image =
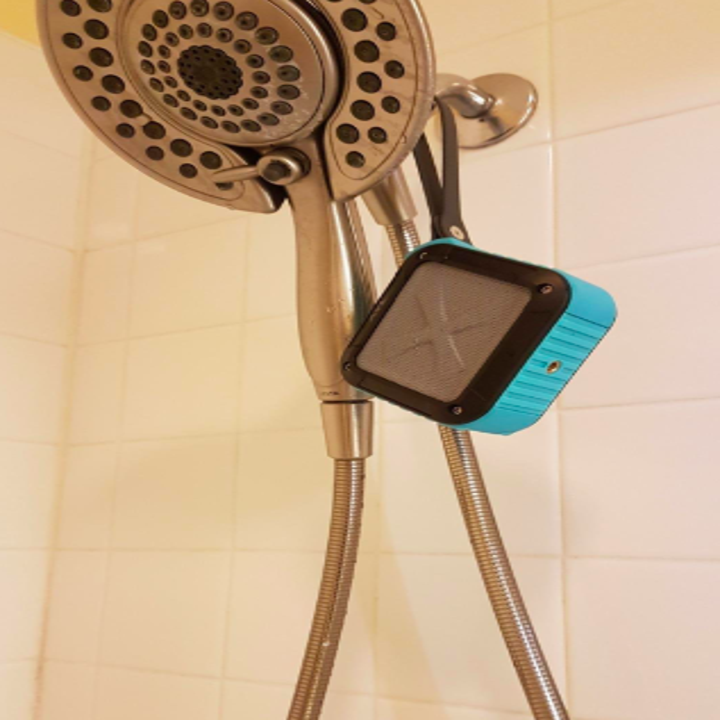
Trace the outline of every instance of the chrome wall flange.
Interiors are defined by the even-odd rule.
[[[511,74],[489,74],[470,81],[458,75],[440,74],[437,80],[437,96],[445,100],[456,112],[460,146],[464,148],[482,148],[497,144],[507,139],[519,131],[530,121],[538,106],[538,94],[534,85],[529,81],[519,76]]]

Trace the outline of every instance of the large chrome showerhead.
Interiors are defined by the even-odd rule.
[[[329,184],[334,199],[347,199],[366,191],[399,165],[418,139],[431,112],[434,81],[431,47],[423,18],[414,0],[315,0],[311,3],[288,0],[243,0],[212,2],[201,0],[40,0],[40,18],[45,49],[59,82],[81,116],[113,150],[156,179],[195,197],[234,208],[268,212],[276,209],[277,199],[271,186],[256,179],[242,182],[219,182],[216,173],[255,162],[259,154],[300,141],[321,129]]]

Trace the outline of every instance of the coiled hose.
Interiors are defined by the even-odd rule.
[[[570,720],[541,648],[527,611],[502,540],[469,433],[440,426],[440,435],[474,554],[478,564],[498,623],[535,720]],[[420,244],[414,221],[386,227],[397,265],[402,264],[406,256]]]
[[[348,607],[358,552],[361,530],[365,477],[365,460],[356,459],[352,460],[335,460],[334,496],[327,552],[320,589],[309,639],[288,717],[288,720],[317,720],[321,713],[332,672]]]

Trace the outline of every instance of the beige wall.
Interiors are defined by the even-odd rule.
[[[35,0],[6,0],[0,7],[0,31],[4,31],[17,37],[34,43],[38,43],[38,34],[36,25]]]
[[[512,438],[478,437],[477,443],[513,557],[552,665],[566,692],[574,720],[670,720],[713,717],[720,702],[717,679],[720,534],[717,530],[719,386],[716,322],[720,252],[716,235],[720,11],[713,0],[546,1],[430,0],[427,4],[443,69],[475,75],[500,71],[520,72],[538,84],[543,104],[531,127],[498,149],[463,155],[468,222],[482,248],[562,267],[607,287],[617,296],[622,320],[552,413],[532,430]],[[282,717],[300,660],[321,564],[330,487],[315,404],[300,358],[294,327],[292,228],[288,214],[265,218],[226,214],[167,192],[98,148],[92,165],[68,448],[46,637],[41,720],[221,720]],[[327,720],[527,720],[523,700],[505,654],[466,543],[433,428],[410,416],[383,407],[371,472],[368,523],[356,591]],[[373,233],[372,244],[384,278],[390,271],[389,256]]]
[[[30,720],[34,717],[37,665],[40,656],[49,550],[52,544],[53,521],[67,394],[67,355],[74,324],[71,309],[74,276],[83,129],[55,88],[38,48],[0,31],[0,94],[3,108],[0,118],[0,668],[0,718],[11,720]]]

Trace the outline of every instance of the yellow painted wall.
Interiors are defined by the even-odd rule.
[[[38,36],[35,15],[35,0],[0,0],[0,29],[27,40],[36,43],[38,42]]]

